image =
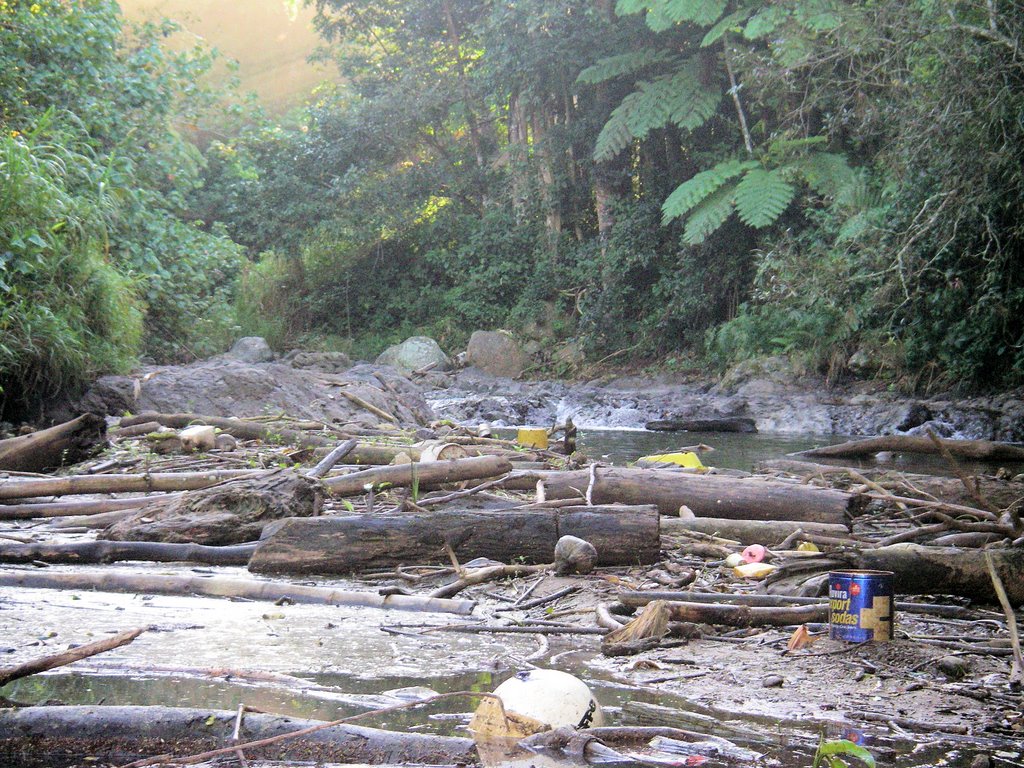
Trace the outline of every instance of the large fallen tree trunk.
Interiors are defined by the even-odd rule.
[[[78,765],[83,755],[95,756],[103,762],[123,763],[135,758],[167,753],[172,747],[178,758],[231,744],[237,712],[149,706],[41,706],[0,710],[0,764],[17,765],[31,757],[34,761],[43,756],[54,764],[66,764],[64,757]],[[259,748],[247,748],[245,754],[251,759],[367,764],[467,765],[477,763],[474,743],[471,739],[379,730],[351,725],[337,725]],[[253,741],[307,729],[319,722],[265,714],[246,713],[239,732],[240,741]]]
[[[286,599],[298,603],[363,606],[387,609],[442,612],[468,615],[476,605],[474,601],[403,595],[383,595],[373,592],[360,592],[265,581],[222,577],[172,576],[121,572],[108,570],[90,571],[84,570],[75,572],[21,571],[0,572],[0,586],[66,590],[88,590],[144,594],[199,595],[215,597],[233,597],[271,601]]]
[[[739,433],[757,433],[755,420],[750,418],[712,418],[710,419],[665,419],[649,421],[645,424],[645,428],[652,431],[720,432]]]
[[[397,465],[364,470],[345,475],[329,477],[323,481],[332,494],[339,496],[351,496],[365,494],[367,485],[377,489],[390,486],[409,487],[416,483],[421,490],[461,481],[497,477],[511,471],[512,465],[507,459],[496,456],[482,456],[451,460]]]
[[[799,452],[795,455],[822,458],[844,458],[868,456],[881,452],[940,454],[945,447],[953,456],[983,461],[1024,461],[1024,447],[1005,443],[980,440],[971,440],[933,439],[927,436],[897,435],[886,435],[817,448]]]
[[[928,546],[913,544],[898,544],[861,551],[857,558],[857,568],[894,571],[895,592],[911,594],[954,594],[991,602],[996,601],[996,594],[985,562],[986,552],[992,557],[994,566],[1005,586],[1010,601],[1016,606],[1024,605],[1024,547],[993,548],[984,550]]]
[[[760,462],[754,466],[757,472],[780,472],[805,477],[847,475],[857,482],[856,478],[860,476],[882,485],[903,495],[911,495],[909,491],[914,490],[948,503],[966,506],[976,506],[979,502],[959,478],[909,473],[878,467],[855,468],[788,459],[774,459]],[[986,475],[973,475],[968,478],[976,486],[980,496],[1000,508],[1008,507],[1024,499],[1024,484]]]
[[[258,440],[274,444],[289,444],[301,447],[315,447],[332,445],[338,441],[331,438],[306,432],[237,419],[186,413],[161,413],[148,411],[135,416],[121,419],[120,427],[128,427],[149,422],[157,422],[165,426],[180,429],[194,425],[206,425],[213,426],[239,439],[248,440]]]
[[[897,594],[952,594],[992,603],[997,597],[986,563],[986,555],[991,556],[996,571],[1004,585],[1010,602],[1016,606],[1024,605],[1024,546],[981,549],[966,549],[901,543],[882,547],[831,554],[825,557],[785,565],[767,579],[769,593],[818,591],[828,587],[824,577],[828,571],[859,569],[890,571],[894,574],[894,589]]]
[[[226,545],[255,541],[269,522],[283,518],[319,515],[324,495],[318,481],[290,470],[275,470],[259,476],[237,478],[213,487],[184,493],[166,501],[159,499],[127,517],[114,523],[100,534],[100,538],[118,541],[137,541]]]
[[[550,509],[482,511],[441,511],[427,514],[367,515],[286,520],[268,526],[248,566],[252,572],[303,574],[341,574],[413,564],[447,563],[446,543],[463,562],[481,556],[504,562],[552,563],[555,545],[561,536],[572,535],[590,542],[598,552],[597,565],[627,565],[656,562],[660,554],[659,515],[654,506],[597,506]]]
[[[850,531],[846,525],[768,520],[731,520],[720,518],[697,517],[692,519],[668,518],[662,521],[662,534],[695,532],[737,541],[744,545],[757,543],[767,546],[780,542],[798,531],[808,534],[833,537],[847,537]]]
[[[591,472],[586,470],[571,472],[533,472],[513,475],[503,486],[508,489],[525,490],[533,488],[539,480],[543,481],[548,499],[584,498],[589,487],[594,504],[655,504],[663,515],[678,516],[680,506],[687,505],[697,516],[738,519],[805,521],[839,525],[845,525],[851,516],[859,513],[868,500],[864,497],[839,491],[753,478],[736,478],[707,474],[697,474],[669,470],[622,468],[599,468],[593,471],[595,480],[591,485]]]
[[[40,543],[22,544],[0,541],[0,563],[28,563],[37,562],[50,563],[93,564],[123,561],[172,562],[190,562],[211,565],[246,565],[255,548],[255,544],[216,547],[196,544],[137,541],[133,542],[95,541],[54,544]]]
[[[28,472],[38,472],[68,464],[72,464],[87,458],[103,446],[107,423],[102,417],[91,413],[85,413],[72,420],[49,428],[13,438],[0,440],[0,470]]]
[[[207,487],[234,478],[264,474],[266,470],[214,470],[201,472],[88,475],[77,475],[41,478],[28,478],[0,477],[0,500],[99,493],[119,493],[192,490]]]

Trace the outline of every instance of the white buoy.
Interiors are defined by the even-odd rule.
[[[522,672],[499,685],[493,693],[501,699],[506,717],[502,717],[501,709],[493,698],[487,698],[480,703],[469,729],[477,734],[498,736],[507,735],[519,736],[566,726],[574,728],[598,727],[604,724],[603,711],[587,685],[573,675],[555,670],[536,669]]]

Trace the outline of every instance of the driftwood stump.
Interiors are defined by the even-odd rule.
[[[169,500],[158,500],[110,526],[101,533],[99,538],[117,541],[140,541],[182,543],[195,543],[220,546],[254,541],[259,539],[265,525],[281,518],[317,516],[321,511],[323,497],[318,482],[291,470],[280,470],[256,477],[239,478],[204,489],[187,492]]]
[[[102,417],[91,413],[85,413],[71,421],[29,434],[0,441],[0,469],[14,471],[37,472],[84,460],[103,447],[106,433],[106,423]]]

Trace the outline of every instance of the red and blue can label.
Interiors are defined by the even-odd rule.
[[[830,638],[852,642],[889,641],[892,637],[894,610],[893,573],[888,571],[859,570],[855,571],[835,571],[829,573]]]

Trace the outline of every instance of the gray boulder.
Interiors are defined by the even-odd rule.
[[[448,370],[451,364],[449,359],[434,339],[423,336],[410,337],[400,344],[390,347],[378,356],[375,362],[378,365],[389,365],[401,371],[411,372],[435,365],[431,370],[438,371]]]
[[[260,363],[274,361],[275,355],[266,341],[263,337],[252,336],[240,338],[226,355],[229,358],[248,363]]]
[[[466,364],[495,376],[515,378],[522,374],[526,366],[527,359],[519,344],[510,334],[500,331],[487,331],[477,330],[471,335],[466,352]]]

